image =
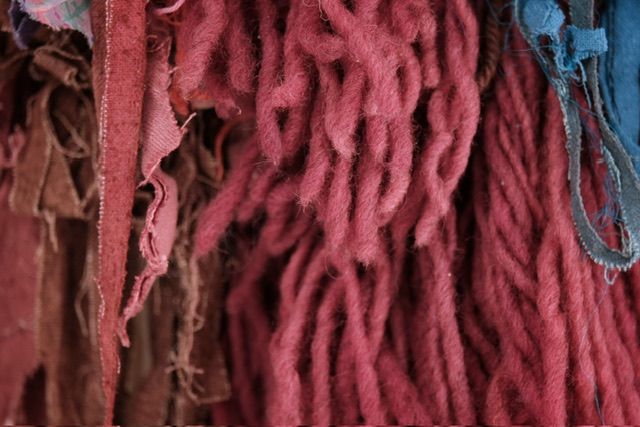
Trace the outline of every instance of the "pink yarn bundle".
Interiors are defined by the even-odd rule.
[[[639,418],[638,370],[637,307],[624,295],[637,287],[636,269],[607,289],[604,271],[590,262],[577,241],[570,214],[562,117],[554,95],[515,29],[509,33],[510,50],[501,53],[499,74],[488,98],[468,190],[459,181],[466,168],[479,119],[479,93],[474,79],[478,57],[477,13],[465,2],[344,2],[296,3],[289,8],[263,0],[252,11],[220,4],[227,25],[207,55],[189,60],[207,64],[208,91],[220,116],[256,109],[256,132],[251,138],[228,149],[233,162],[225,186],[203,213],[195,238],[199,255],[218,247],[235,256],[237,266],[226,303],[234,396],[241,419],[253,423],[475,423],[564,423],[583,420],[617,422]],[[583,173],[589,185],[584,196],[591,213],[604,201],[601,170],[594,161]],[[251,32],[240,33],[234,22],[250,23],[259,22],[258,51],[250,49]],[[244,75],[242,82],[255,84],[255,106],[247,103],[253,96],[231,70],[257,70],[257,81]],[[452,199],[457,190],[463,197],[457,209]],[[185,63],[185,71],[203,68]]]
[[[233,388],[242,419],[251,423],[361,422],[388,423],[474,422],[476,417],[465,371],[461,338],[456,322],[454,260],[457,248],[456,213],[452,206],[453,193],[466,166],[479,115],[479,93],[474,79],[478,53],[477,21],[472,7],[464,1],[440,2],[323,1],[319,4],[260,0],[253,9],[231,1],[201,2],[185,13],[179,45],[188,53],[178,65],[178,78],[186,95],[200,90],[210,95],[219,116],[256,110],[255,136],[229,149],[232,165],[224,187],[201,216],[196,235],[196,250],[201,255],[221,244],[243,266],[234,273],[226,305]],[[257,43],[251,43],[250,24],[258,21]],[[210,25],[209,33],[191,30]],[[259,62],[256,81],[250,73]],[[203,79],[206,87],[193,87]],[[255,105],[247,104],[255,92]]]
[[[502,53],[502,76],[496,80],[493,100],[486,105],[481,148],[473,164],[473,198],[476,226],[470,288],[464,291],[460,317],[465,338],[467,368],[484,422],[493,424],[518,423],[564,424],[578,422],[622,423],[640,419],[639,369],[640,357],[637,335],[638,315],[637,309],[638,267],[620,276],[611,286],[606,284],[604,271],[587,257],[577,239],[570,212],[564,129],[558,102],[534,58],[524,53],[527,45],[513,32],[512,52]],[[601,163],[585,161],[588,167],[583,170],[583,196],[589,212],[595,213],[604,201]],[[595,154],[585,153],[585,159]]]

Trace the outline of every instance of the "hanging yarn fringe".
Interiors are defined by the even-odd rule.
[[[483,130],[483,144],[473,163],[474,185],[473,196],[477,222],[471,288],[463,293],[462,314],[464,336],[469,344],[466,353],[475,396],[485,396],[479,403],[486,423],[566,423],[581,419],[610,423],[638,417],[637,362],[637,339],[628,339],[628,331],[637,327],[637,315],[621,296],[638,286],[623,278],[610,287],[605,282],[603,269],[590,262],[581,249],[574,230],[569,204],[569,190],[566,182],[568,161],[564,149],[564,129],[559,117],[559,104],[531,56],[519,54],[527,46],[516,36],[513,43],[514,53],[505,52],[502,56],[503,75],[495,84],[495,99],[486,106]],[[599,185],[603,173],[588,167],[583,173],[585,202],[590,212],[594,212],[605,196]]]
[[[1,344],[15,349],[0,356],[0,418],[19,424],[320,424],[499,424],[640,423],[640,268],[634,264],[640,250],[637,241],[635,148],[630,98],[617,92],[616,79],[632,80],[618,50],[596,65],[609,40],[623,45],[621,0],[608,3],[602,29],[598,5],[591,1],[519,0],[153,0],[62,1],[0,0],[0,89],[0,220],[6,232],[0,240]],[[78,9],[73,21],[55,11],[69,3]],[[69,30],[55,32],[51,28],[79,28],[90,40]]]
[[[350,7],[338,1],[321,2],[320,8],[302,2],[279,8],[275,2],[259,1],[251,12],[226,5],[228,23],[208,52],[196,52],[203,47],[195,38],[185,45],[194,54],[181,65],[183,88],[191,94],[191,82],[201,80],[202,70],[210,66],[211,98],[234,100],[215,108],[222,117],[229,113],[227,105],[241,106],[244,87],[233,81],[235,62],[246,62],[245,51],[261,58],[255,92],[256,132],[236,153],[230,152],[232,166],[225,185],[200,217],[196,234],[196,253],[205,254],[223,241],[245,267],[235,274],[227,301],[233,385],[243,420],[253,423],[359,422],[388,423],[475,422],[475,413],[462,361],[462,345],[455,319],[453,260],[457,243],[452,195],[466,166],[479,115],[479,93],[474,79],[478,60],[477,25],[473,9],[465,2],[354,2]],[[248,43],[252,40],[230,23],[250,21],[247,11],[257,14],[262,50],[254,53]],[[201,18],[220,14],[222,2],[207,4]],[[456,390],[453,403],[443,399],[442,390]],[[450,361],[446,367],[435,361],[444,353]],[[224,238],[227,229],[233,226],[233,242]],[[221,58],[219,48],[236,45]]]

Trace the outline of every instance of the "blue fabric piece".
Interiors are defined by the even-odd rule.
[[[555,0],[527,0],[523,7],[522,16],[525,24],[530,30],[533,36],[547,35],[553,37],[558,37],[560,29],[564,22],[565,18],[564,14],[557,4]]]
[[[571,25],[567,27],[565,34],[571,56],[573,60],[578,62],[591,57],[601,55],[607,51],[607,41],[604,29],[603,28],[591,29],[582,29]]]
[[[569,25],[563,28],[566,18],[556,0],[525,0],[522,9],[522,19],[534,41],[538,43],[540,37],[546,36],[550,39],[546,49],[552,52],[557,71],[564,75],[563,79],[577,78],[577,70],[581,68],[581,61],[591,57],[600,55],[607,50],[607,41],[604,29],[579,28],[573,25]],[[535,48],[542,48],[537,43]]]
[[[610,123],[633,161],[636,170],[640,175],[640,5],[637,0],[609,0],[601,17],[601,24],[606,30],[610,48],[599,63],[599,77],[605,109]]]

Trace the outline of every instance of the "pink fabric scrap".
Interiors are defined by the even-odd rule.
[[[153,186],[155,196],[147,211],[146,221],[139,243],[140,250],[147,262],[145,269],[136,278],[131,294],[120,319],[118,332],[123,346],[128,347],[129,341],[126,331],[126,325],[129,320],[140,312],[153,284],[158,277],[166,273],[169,259],[175,237],[178,211],[178,189],[174,179],[162,171],[160,166],[161,160],[177,148],[182,140],[183,132],[178,125],[171,107],[169,94],[170,74],[168,60],[170,43],[165,43],[163,47],[149,53],[143,109],[141,167],[144,179],[140,186],[149,183]]]

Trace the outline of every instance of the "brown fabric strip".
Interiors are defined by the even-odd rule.
[[[34,334],[35,303],[37,279],[36,274],[36,256],[39,243],[39,231],[37,221],[31,218],[17,215],[10,210],[8,202],[12,171],[3,168],[14,168],[18,155],[18,151],[24,140],[23,134],[13,130],[15,77],[26,55],[12,52],[10,47],[0,50],[0,228],[1,232],[0,243],[0,349],[0,420],[3,425],[16,423],[21,396],[26,378],[35,370],[37,362]]]
[[[140,314],[131,320],[129,327],[130,331],[131,347],[123,354],[123,368],[121,386],[121,394],[118,400],[121,404],[116,412],[120,415],[122,422],[127,425],[163,425],[167,423],[173,387],[171,373],[168,369],[171,351],[174,345],[174,326],[178,301],[177,287],[161,278],[159,282],[151,291],[148,302]],[[129,271],[139,271],[146,264],[139,250],[130,250],[128,260]],[[144,226],[144,218],[135,217],[134,222],[134,232],[130,240],[132,244],[139,240]],[[134,281],[132,275],[128,280],[128,286]]]
[[[3,106],[16,107],[19,112],[14,116],[0,114],[2,155],[0,161],[14,176],[10,200],[13,212],[11,224],[3,227],[7,239],[0,264],[2,289],[8,292],[3,300],[11,305],[2,313],[14,314],[29,337],[28,341],[9,354],[22,360],[8,372],[20,373],[19,365],[39,362],[40,368],[16,397],[22,400],[16,423],[69,424],[96,424],[102,420],[102,397],[97,340],[97,290],[93,283],[96,271],[97,243],[95,233],[88,231],[95,229],[96,191],[97,128],[93,103],[89,93],[90,70],[88,61],[74,44],[68,34],[58,33],[46,38],[46,44],[17,56],[7,56],[0,68],[8,71],[29,70],[17,78],[9,73],[0,74],[0,85],[16,91],[15,97],[7,90],[2,90]],[[12,294],[16,288],[27,285],[22,278],[10,272],[22,269],[32,280],[28,283],[33,296]],[[31,312],[29,322],[25,323],[22,304],[26,305]],[[23,123],[22,100],[28,97],[26,119]],[[32,236],[24,235],[23,224],[31,224]],[[7,203],[8,187],[3,185],[3,206]],[[15,396],[2,400],[15,407]],[[7,140],[6,135],[9,125],[13,126],[13,134]],[[23,350],[31,349],[34,355],[27,357]],[[26,246],[31,239],[33,248],[29,250]],[[36,221],[34,215],[47,221]],[[69,221],[64,218],[83,219]]]
[[[100,376],[100,366],[95,323],[91,321],[97,317],[97,289],[89,285],[95,273],[95,254],[97,249],[92,230],[95,223],[73,220],[58,220],[55,230],[45,229],[45,233],[57,233],[56,238],[43,238],[38,296],[38,350],[45,372],[45,395],[47,424],[55,425],[99,424],[102,420],[102,394]],[[56,247],[51,243],[56,241]]]
[[[95,199],[95,164],[94,159],[96,155],[95,115],[90,99],[80,93],[50,81],[29,103],[27,126],[27,143],[15,168],[15,182],[12,189],[10,202],[14,211],[27,215],[48,216],[83,219],[87,217],[90,202]],[[72,117],[78,128],[71,124]]]

